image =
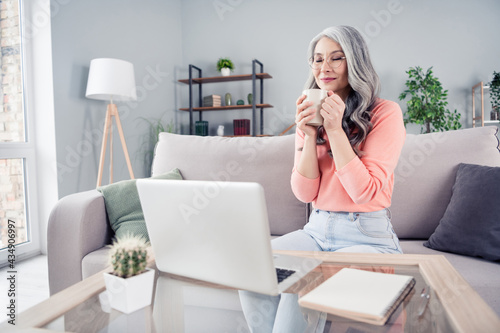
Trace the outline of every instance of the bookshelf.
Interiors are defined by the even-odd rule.
[[[189,78],[178,81],[189,86],[189,107],[178,109],[181,111],[189,112],[189,134],[192,135],[195,133],[194,126],[194,113],[198,111],[198,120],[203,121],[202,113],[210,111],[229,111],[241,109],[252,109],[251,130],[251,136],[257,136],[257,110],[260,110],[260,136],[263,135],[264,120],[263,113],[264,109],[274,107],[270,104],[264,103],[264,94],[263,87],[264,79],[271,79],[273,76],[263,72],[263,64],[256,59],[252,59],[252,74],[236,75],[225,76],[207,77],[202,77],[202,69],[192,64],[189,65]],[[202,84],[211,83],[245,81],[246,80],[252,80],[252,93],[253,97],[252,104],[209,107],[203,107],[202,100],[203,102]],[[195,97],[193,91],[194,85],[198,85],[198,106],[194,106]],[[259,83],[260,93],[260,101],[256,102],[257,90],[257,83]],[[194,77],[194,71],[197,71],[199,77]],[[257,72],[257,66],[260,66],[260,72]]]

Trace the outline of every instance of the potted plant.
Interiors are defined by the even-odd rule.
[[[398,98],[403,101],[409,94],[410,98],[407,102],[407,111],[404,118],[405,127],[409,123],[421,124],[421,133],[427,133],[439,131],[455,130],[461,128],[460,119],[460,115],[456,110],[452,111],[446,109],[447,103],[447,95],[448,91],[443,89],[439,79],[433,76],[432,66],[424,73],[421,67],[412,68],[405,72],[410,76],[406,83],[407,89]]]
[[[491,116],[491,120],[499,120],[500,102],[500,72],[494,72],[492,81],[489,83],[490,91],[490,98],[492,107]]]
[[[146,176],[148,177],[151,176],[153,157],[154,159],[154,151],[157,144],[159,140],[159,134],[163,132],[172,133],[176,133],[176,127],[172,118],[168,123],[162,119],[165,117],[163,116],[157,119],[149,119],[142,117],[139,118],[148,123],[149,128],[149,132],[146,137],[144,137],[142,144],[144,151],[144,157],[140,159],[143,163],[147,172]]]
[[[224,76],[229,76],[231,71],[235,70],[234,69],[234,65],[232,61],[228,58],[219,58],[218,62],[217,63],[217,70]]]
[[[125,313],[130,313],[151,304],[152,295],[155,271],[146,267],[148,258],[148,251],[149,244],[144,237],[129,234],[114,241],[110,253],[110,260],[112,268],[112,272],[108,273],[104,273],[105,284],[110,300],[110,306],[115,309]]]

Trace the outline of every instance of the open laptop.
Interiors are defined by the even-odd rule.
[[[137,184],[140,199],[157,266],[160,271],[245,290],[271,295],[276,295],[284,291],[321,263],[319,259],[298,257],[283,255],[273,255],[271,247],[269,224],[263,187],[259,183],[243,182],[232,182],[138,179]],[[284,272],[290,276],[278,284],[276,267],[292,272]]]

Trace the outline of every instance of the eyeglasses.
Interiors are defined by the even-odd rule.
[[[340,57],[337,55],[330,55],[326,60],[328,66],[332,69],[338,68],[346,57]],[[323,65],[324,61],[323,57],[319,55],[310,58],[309,61],[309,65],[312,69],[316,70],[320,69]]]

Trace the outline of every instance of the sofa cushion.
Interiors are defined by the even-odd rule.
[[[152,170],[153,175],[162,173],[177,166],[185,179],[196,180],[241,181],[248,181],[260,183],[264,189],[266,198],[271,234],[280,235],[302,228],[307,219],[306,205],[295,198],[291,189],[290,180],[294,155],[294,135],[267,137],[224,137],[179,135],[170,133],[161,133],[155,151],[155,155]]]
[[[428,239],[438,225],[450,201],[457,168],[460,163],[478,164],[488,166],[500,166],[500,154],[498,150],[497,128],[491,126],[418,135],[408,134],[395,173],[395,178],[391,209],[394,229],[399,238],[408,239]]]
[[[468,164],[460,164],[457,173],[451,200],[442,219],[434,232],[424,246],[437,250],[479,257],[494,261],[500,261],[500,167],[491,167]]]
[[[135,235],[143,235],[149,242],[149,239],[142,209],[140,202],[135,179],[121,181],[108,185],[97,188],[103,195],[107,212],[111,227],[115,234],[116,239],[129,233]],[[166,173],[160,174],[151,178],[158,179],[183,179],[178,169],[174,169]]]

